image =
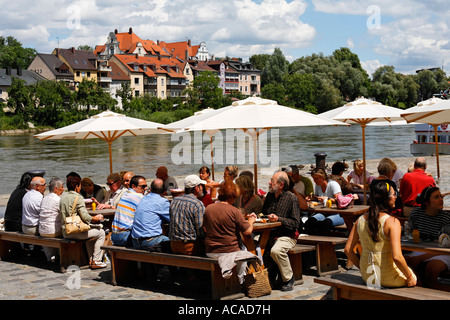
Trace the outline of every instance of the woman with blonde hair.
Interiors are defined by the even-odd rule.
[[[353,169],[347,176],[347,182],[351,183],[353,186],[358,188],[363,189],[366,184],[370,181],[372,176],[370,172],[366,170],[366,180],[364,183],[364,164],[363,160],[359,159],[357,159],[353,161]]]

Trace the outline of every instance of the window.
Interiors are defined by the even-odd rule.
[[[134,65],[134,71],[139,71],[139,69],[138,65]]]
[[[87,72],[87,77],[90,77],[91,76],[90,72]]]
[[[80,77],[80,71],[77,71],[76,73],[77,77]]]
[[[139,84],[139,78],[134,78],[134,82],[135,84]]]
[[[161,81],[161,85],[164,86],[164,78],[162,78]]]
[[[135,97],[139,97],[140,95],[140,91],[139,90],[135,90]]]
[[[161,91],[161,97],[164,98],[165,96],[165,92],[163,91]]]

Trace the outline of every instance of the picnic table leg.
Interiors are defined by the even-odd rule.
[[[71,265],[75,265],[79,267],[85,266],[89,263],[86,258],[84,252],[83,248],[84,242],[79,241],[79,242],[67,244],[65,243],[61,243],[59,248],[60,250],[60,262],[61,272],[65,272],[67,268]]]
[[[0,259],[3,260],[7,257],[10,251],[14,246],[14,242],[9,241],[5,240],[0,240]],[[21,245],[19,244],[18,244],[19,246]]]
[[[211,271],[212,293],[212,299],[217,300],[232,300],[244,297],[244,295],[241,291],[241,286],[238,279],[236,267],[232,269],[233,274],[230,279],[223,279],[221,269],[218,264],[214,264]]]
[[[330,243],[321,243],[316,245],[317,269],[319,276],[323,276],[340,272],[339,271],[337,259],[334,245]]]
[[[291,266],[295,279],[295,285],[300,285],[304,283],[303,279],[302,266],[302,253],[297,253],[295,254],[289,254],[289,258]]]

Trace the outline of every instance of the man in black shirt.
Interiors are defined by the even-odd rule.
[[[289,185],[289,178],[285,172],[276,172],[271,179],[269,183],[269,193],[266,198],[262,211],[262,213],[267,215],[270,222],[281,221],[281,226],[272,230],[269,238],[270,256],[278,266],[283,283],[281,291],[289,291],[293,289],[295,280],[288,256],[288,251],[296,245],[298,234],[298,228],[300,221],[300,209],[298,200],[294,194],[288,191]]]

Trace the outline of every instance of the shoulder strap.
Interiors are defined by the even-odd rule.
[[[79,195],[77,195],[74,201],[72,209],[71,216],[75,215],[74,214],[74,210],[77,202],[78,196]]]

